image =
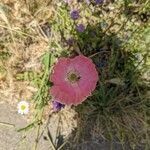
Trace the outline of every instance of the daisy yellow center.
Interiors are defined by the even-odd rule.
[[[78,81],[79,81],[80,77],[76,72],[71,72],[69,73],[68,74],[67,79],[72,83],[74,83]]]
[[[21,107],[21,110],[25,110],[26,108],[25,104],[24,106],[23,104]]]

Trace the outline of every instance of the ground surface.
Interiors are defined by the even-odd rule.
[[[0,150],[31,150],[34,148],[36,139],[36,129],[31,129],[26,135],[21,132],[17,132],[17,129],[22,128],[28,124],[27,118],[18,114],[15,107],[13,107],[5,103],[4,103],[0,105],[0,122],[1,120],[0,127]],[[118,142],[114,140],[113,142],[105,141],[103,140],[98,142],[95,140],[91,139],[90,135],[87,141],[85,141],[81,143],[77,146],[78,145],[70,146],[72,147],[71,149],[66,146],[64,149],[67,150],[72,150],[70,149],[79,150],[109,150],[112,148],[115,150],[123,150],[123,145]],[[47,135],[45,130],[41,137],[38,144],[38,150],[51,150],[52,148]],[[53,118],[49,123],[48,127],[52,136],[54,142],[56,140],[57,128],[58,128],[56,118]],[[125,150],[130,150],[129,144],[125,143],[124,146]],[[144,150],[144,148],[142,147],[136,147],[136,149],[134,150]],[[45,124],[41,126],[41,129],[45,128]],[[59,143],[62,144],[64,143]],[[75,147],[77,148],[72,148]]]
[[[16,107],[12,106],[7,103],[1,103],[0,108],[0,150],[30,150],[35,149],[36,142],[37,138],[37,128],[32,128],[27,132],[19,132],[16,130],[23,128],[29,124],[29,119],[25,116],[18,114]],[[75,126],[75,123],[76,122],[71,122],[74,123],[74,125],[70,126],[70,125],[67,126],[66,122],[64,122],[63,127],[65,127],[65,130],[64,128],[62,132],[60,128],[59,127],[60,123],[59,122],[61,116],[56,114],[53,114],[48,121],[45,120],[40,126],[40,134],[39,139],[37,145],[37,149],[40,150],[48,150],[52,149],[51,144],[49,140],[51,137],[54,144],[55,145],[61,146],[63,143],[62,137],[65,139],[66,136],[69,136],[69,133],[71,133],[72,128],[69,127]],[[57,133],[59,129],[61,133]],[[62,113],[62,119],[63,117],[63,111]],[[67,113],[67,111],[64,112]],[[59,144],[56,143],[60,142],[59,143]],[[71,115],[70,118],[71,120]]]
[[[23,117],[18,114],[17,115],[16,109],[4,103],[5,104],[0,105],[0,114],[1,114],[0,118],[1,122],[9,123],[11,125],[1,124],[0,123],[1,128],[0,126],[0,150],[30,150],[34,146],[36,137],[36,130],[31,130],[27,136],[27,138],[25,139],[23,139],[23,134],[16,131],[19,128],[21,128],[27,125],[27,118]],[[103,143],[99,144],[95,142],[95,143],[91,141],[87,142],[84,142],[82,145],[81,143],[77,149],[82,150],[90,150],[92,149],[97,150],[102,149],[106,150],[109,149],[110,145],[109,143]],[[50,146],[48,140],[44,140],[42,137],[38,145],[38,149],[41,150],[49,150],[50,148]],[[48,125],[51,126],[51,130],[53,133],[53,139],[56,133],[56,126]],[[121,149],[119,144],[115,144],[118,150]],[[44,138],[44,135],[43,136]]]
[[[0,124],[0,150],[31,150],[34,145],[36,137],[36,132],[35,130],[31,130],[29,134],[28,134],[26,139],[22,138],[24,137],[22,133],[17,132],[17,129],[21,128],[27,125],[27,118],[24,117],[19,115],[16,111],[16,108],[13,107],[5,103],[0,105],[0,121],[6,123],[12,124],[13,125]],[[41,149],[48,150],[50,146],[48,141],[46,141],[42,139],[39,143],[39,150]]]

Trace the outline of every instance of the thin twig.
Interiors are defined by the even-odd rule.
[[[38,145],[38,141],[40,141],[38,139],[40,131],[40,129],[41,125],[38,125],[37,132],[37,136],[34,147],[33,149],[36,150]]]
[[[15,125],[13,124],[8,123],[4,122],[0,122],[0,125],[5,126],[11,127],[15,127]]]
[[[27,33],[25,33],[19,30],[7,27],[0,24],[0,28],[1,27],[5,29],[7,29],[13,31],[17,33],[19,33],[25,36],[32,37],[30,38],[38,39],[36,37],[31,35]],[[41,37],[39,38],[45,40],[45,38],[43,37]]]
[[[101,52],[97,52],[87,57],[91,58],[101,53],[110,52],[108,51],[99,51]]]
[[[60,146],[57,150],[61,150],[68,142],[69,141],[66,141],[61,145]]]
[[[44,108],[42,108],[39,118],[39,125],[38,125],[36,139],[35,144],[33,148],[33,150],[36,150],[37,148],[38,143],[39,141],[39,137],[41,125],[42,118],[43,116]]]
[[[49,139],[48,137],[51,147],[52,147],[52,150],[56,150],[56,149],[52,141],[49,129],[47,126],[48,135]]]
[[[79,46],[76,44],[73,46],[75,52],[80,55],[83,55],[81,51],[80,50]]]
[[[56,113],[53,111],[51,112],[50,113],[45,126],[42,131],[40,135],[39,134],[39,139],[37,140],[40,140],[44,133],[44,132],[48,125],[50,121],[50,119],[52,115],[52,114]]]

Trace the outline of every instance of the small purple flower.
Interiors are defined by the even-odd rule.
[[[60,103],[56,101],[52,101],[53,109],[55,111],[57,111],[62,110],[60,109],[66,105]]]
[[[72,10],[70,14],[71,18],[74,20],[78,19],[79,17],[79,11],[77,10]]]
[[[84,32],[85,30],[85,26],[83,24],[79,24],[79,26],[78,24],[76,28],[78,32]]]
[[[105,0],[95,0],[96,4],[102,4],[104,1]]]

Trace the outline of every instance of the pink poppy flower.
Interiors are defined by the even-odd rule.
[[[68,105],[75,105],[79,104],[84,101],[87,97],[91,95],[91,92],[95,89],[97,81],[98,81],[98,74],[96,70],[95,66],[92,61],[92,60],[84,56],[80,55],[73,58],[60,58],[56,64],[53,69],[53,73],[51,77],[51,79],[54,85],[52,87],[50,91],[51,94],[53,98],[58,100],[60,103]]]

